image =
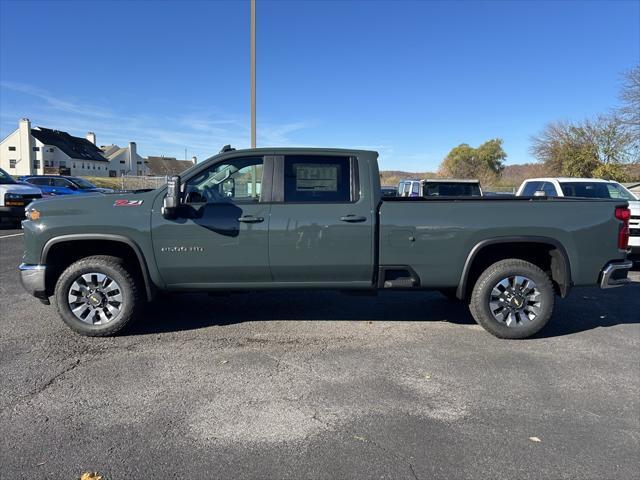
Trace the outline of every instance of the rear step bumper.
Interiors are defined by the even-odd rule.
[[[630,260],[620,262],[610,263],[602,270],[600,278],[600,287],[603,289],[612,288],[622,286],[630,283],[631,281],[628,277],[628,272],[633,266],[633,262]]]

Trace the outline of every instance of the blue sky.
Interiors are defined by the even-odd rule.
[[[494,137],[504,138],[509,164],[533,161],[528,152],[530,137],[551,120],[580,120],[615,107],[622,72],[640,63],[640,1],[560,2],[280,1],[258,0],[258,146],[288,145],[360,147],[380,150],[382,168],[416,171],[433,170],[451,148],[463,142],[475,145]],[[16,129],[18,118],[29,117],[34,124],[63,130],[82,137],[89,129],[96,132],[99,144],[137,142],[140,154],[184,157],[185,151],[202,159],[216,153],[225,142],[242,148],[249,145],[249,1],[39,2],[0,0],[0,137]]]

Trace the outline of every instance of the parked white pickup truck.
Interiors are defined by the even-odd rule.
[[[0,169],[0,222],[11,221],[17,222],[25,219],[25,207],[34,200],[43,197],[40,189],[16,181],[4,170]]]
[[[629,241],[629,246],[635,254],[640,252],[640,199],[618,182],[608,180],[588,178],[554,177],[556,178],[535,178],[525,180],[518,189],[517,196],[577,197],[623,199],[628,201],[631,214],[629,225],[630,234]]]

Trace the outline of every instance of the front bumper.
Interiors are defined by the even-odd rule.
[[[602,271],[600,277],[600,287],[604,289],[622,286],[630,283],[631,281],[627,276],[629,270],[633,267],[633,263],[630,259],[625,261],[608,263]]]
[[[29,293],[47,304],[49,303],[48,297],[46,293],[46,284],[45,280],[46,270],[46,266],[42,265],[34,265],[22,264],[19,266],[20,274],[20,278],[23,288]]]
[[[0,217],[8,217],[16,219],[25,219],[25,206],[0,206]]]

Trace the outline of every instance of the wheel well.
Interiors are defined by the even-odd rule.
[[[534,242],[518,242],[514,243],[495,243],[489,244],[470,254],[470,264],[466,265],[461,283],[458,289],[458,297],[462,299],[468,299],[478,278],[486,268],[498,261],[510,258],[517,258],[534,264],[546,272],[552,280],[557,294],[563,297],[567,295],[571,285],[570,267],[564,251],[561,247],[550,243]]]
[[[55,288],[55,284],[62,273],[69,265],[83,258],[94,255],[108,255],[123,259],[125,264],[130,271],[145,287],[148,297],[151,296],[150,286],[147,278],[146,267],[142,265],[140,260],[133,247],[126,243],[115,240],[86,239],[84,240],[72,240],[55,243],[49,248],[43,261],[47,265],[45,283],[46,292],[47,296],[51,296]]]

